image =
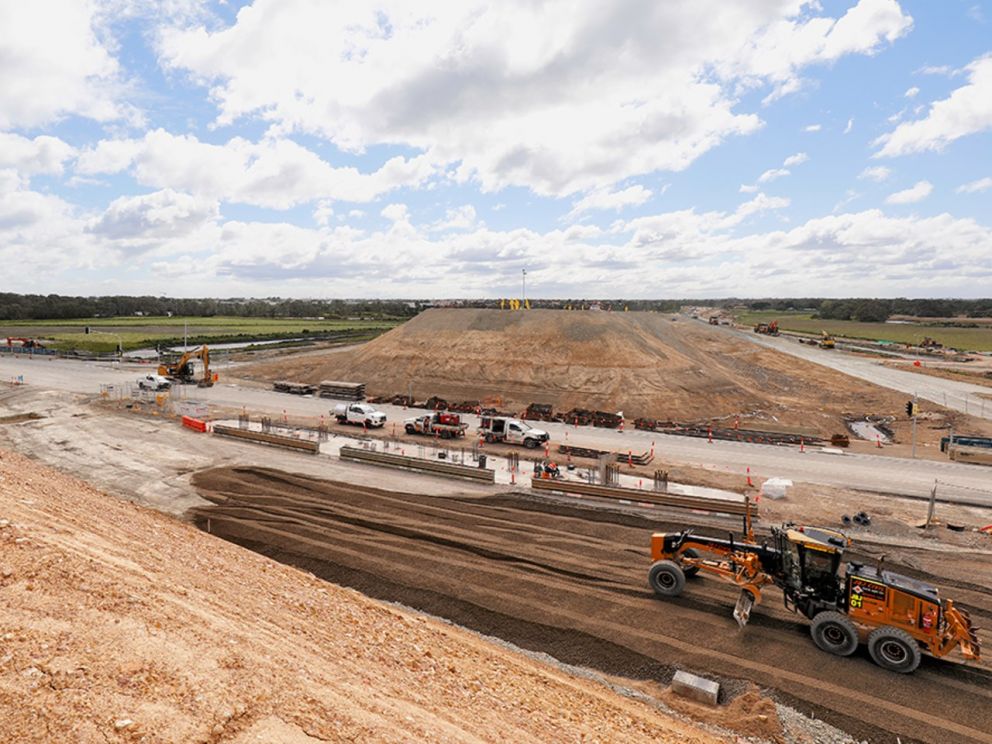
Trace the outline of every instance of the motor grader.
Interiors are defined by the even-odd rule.
[[[680,595],[687,579],[703,571],[742,588],[733,615],[742,628],[747,624],[753,606],[761,601],[763,587],[774,585],[782,590],[786,608],[809,619],[812,639],[821,650],[840,656],[849,656],[865,639],[870,657],[881,667],[895,672],[911,673],[919,666],[923,650],[940,658],[959,648],[963,658],[977,660],[980,656],[980,643],[968,613],[948,599],[941,599],[935,586],[877,567],[843,559],[844,549],[852,543],[846,536],[836,530],[788,524],[772,529],[770,538],[759,543],[754,538],[748,510],[744,525],[745,539],[716,538],[693,534],[690,528],[677,533],[654,533],[651,542],[653,564],[649,571],[649,584],[657,595],[668,598]]]

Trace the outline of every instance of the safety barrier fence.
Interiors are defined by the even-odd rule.
[[[417,471],[427,473],[463,478],[491,483],[495,483],[495,471],[484,467],[474,467],[389,453],[373,451],[355,447],[343,446],[340,450],[340,459]]]

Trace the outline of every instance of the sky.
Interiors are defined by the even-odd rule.
[[[343,298],[520,297],[523,270],[531,298],[824,297],[989,297],[992,291],[992,0],[696,0],[692,1],[454,0],[273,0],[203,3],[186,0],[0,0],[0,291],[48,294]]]

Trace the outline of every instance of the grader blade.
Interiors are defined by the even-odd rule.
[[[742,629],[747,625],[754,602],[754,595],[749,591],[744,588],[741,592],[732,615]]]

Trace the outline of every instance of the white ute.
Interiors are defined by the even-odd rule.
[[[139,389],[144,390],[162,391],[171,389],[171,382],[166,377],[155,374],[149,374],[140,378],[136,381]]]
[[[386,419],[386,415],[369,404],[365,403],[353,403],[336,405],[333,414],[338,423],[365,426],[370,429],[384,426]]]
[[[481,420],[480,432],[484,437],[486,442],[495,443],[521,444],[528,448],[535,448],[548,441],[550,437],[546,431],[532,427],[521,420],[513,418],[483,416]]]

